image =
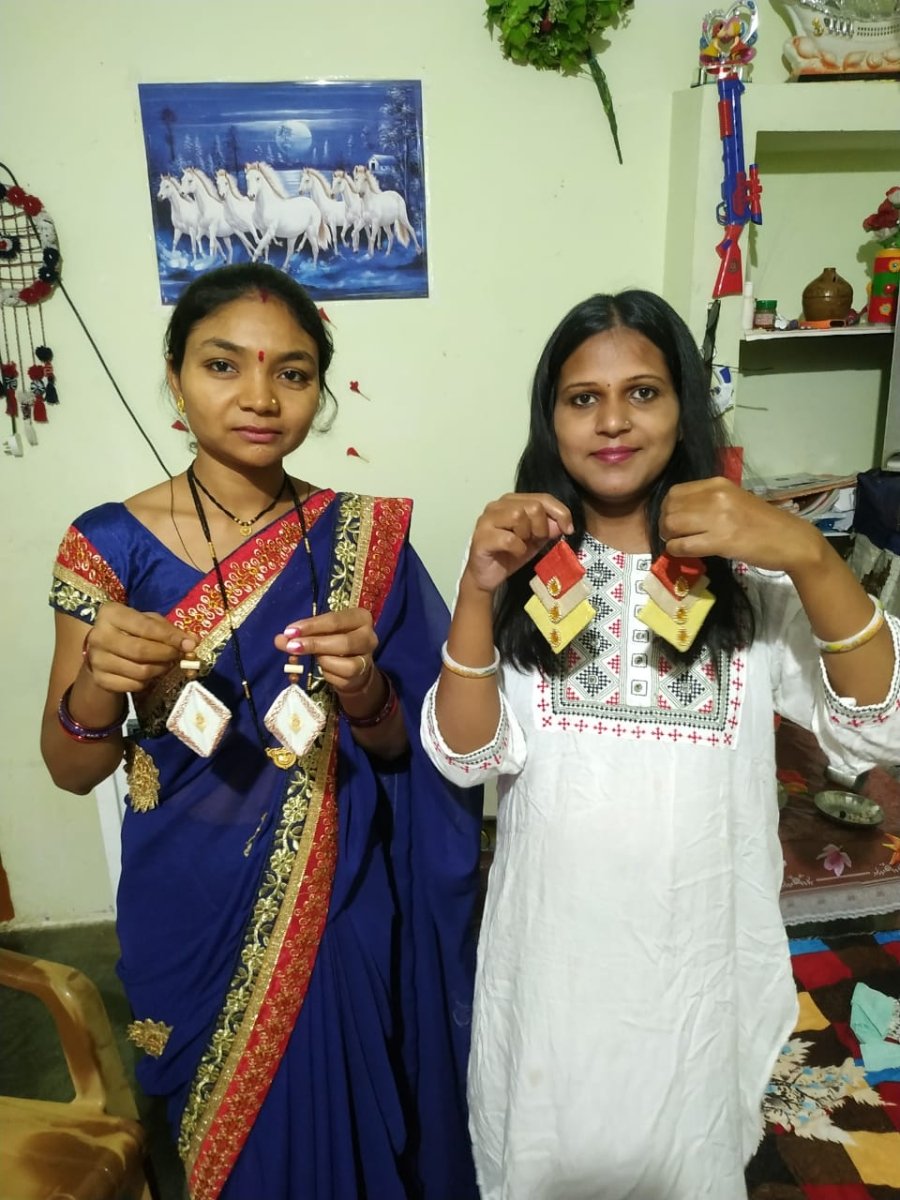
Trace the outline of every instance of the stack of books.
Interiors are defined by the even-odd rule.
[[[824,474],[797,474],[766,479],[749,486],[750,490],[767,500],[812,522],[824,533],[844,533],[852,528],[856,502],[857,474],[843,476]]]

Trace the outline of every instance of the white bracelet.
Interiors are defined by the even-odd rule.
[[[850,637],[833,641],[826,641],[813,636],[814,643],[822,653],[844,653],[855,649],[867,643],[878,633],[884,623],[883,605],[880,599],[876,596],[869,594],[869,599],[873,601],[874,608],[873,615],[865,627],[856,634]]]
[[[449,655],[446,641],[441,648],[441,657],[443,665],[452,673],[464,678],[486,678],[496,674],[500,664],[500,653],[494,646],[494,660],[489,666],[481,667],[469,667],[458,663]]]

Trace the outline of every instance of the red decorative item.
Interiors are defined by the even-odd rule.
[[[188,426],[181,421],[177,420],[172,423],[171,428],[177,431],[182,432],[189,432]]]
[[[34,447],[38,442],[36,426],[47,422],[49,406],[58,403],[52,351],[46,344],[42,304],[51,297],[59,280],[61,259],[55,227],[41,200],[19,185],[9,168],[0,163],[12,186],[0,185],[0,358],[3,367],[0,387],[6,403],[5,412],[12,422],[12,435]],[[24,372],[27,361],[26,347],[32,351],[33,365],[27,367],[26,387],[19,389],[19,363]]]
[[[585,570],[575,553],[566,541],[559,541],[551,550],[535,563],[534,570],[536,574],[552,596],[556,597],[566,592],[585,575]]]
[[[346,456],[358,458],[365,462],[369,462],[370,460],[360,453],[358,450],[351,446],[346,449]]]
[[[324,307],[318,307],[318,314],[322,321],[328,323],[332,323]]]
[[[651,572],[675,598],[682,598],[697,581],[706,573],[704,560],[692,557],[675,557],[664,553],[654,561],[650,568]]]
[[[355,380],[351,380],[349,383],[350,390],[365,399],[370,401],[370,399],[360,388],[359,382]]]

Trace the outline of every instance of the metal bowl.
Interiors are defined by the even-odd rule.
[[[815,794],[814,801],[816,807],[826,816],[844,825],[860,827],[871,827],[879,825],[884,820],[884,812],[880,805],[864,796],[852,792],[827,790]]]

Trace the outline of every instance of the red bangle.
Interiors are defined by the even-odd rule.
[[[82,743],[106,740],[120,732],[127,716],[128,707],[126,699],[124,708],[121,717],[115,722],[106,727],[98,728],[85,726],[75,720],[71,714],[68,704],[73,685],[70,685],[60,699],[57,711],[59,723],[65,733],[74,740]]]
[[[391,678],[385,673],[381,671],[382,677],[386,680],[388,689],[385,701],[381,708],[372,715],[365,717],[354,717],[344,711],[344,715],[352,728],[373,728],[393,716],[399,705],[398,697]]]

